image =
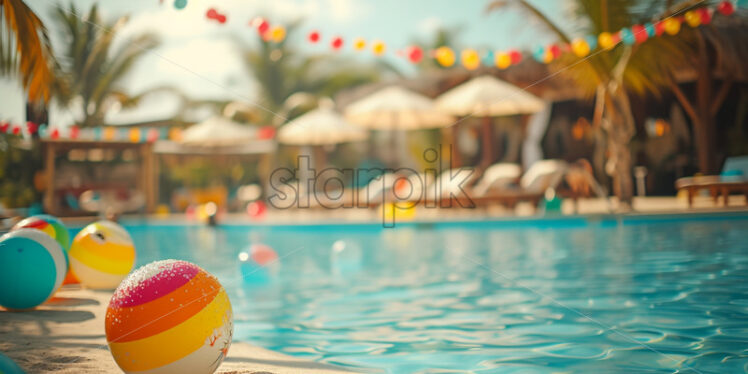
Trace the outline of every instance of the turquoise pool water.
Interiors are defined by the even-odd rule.
[[[409,225],[387,230],[377,226],[227,227],[128,225],[139,250],[138,265],[162,258],[178,258],[196,262],[218,276],[229,291],[235,314],[235,338],[291,355],[372,372],[409,373],[679,372],[688,373],[741,373],[748,369],[748,218],[659,222],[655,221],[621,225],[580,221],[540,221],[523,224],[477,223],[438,225]],[[258,241],[276,249],[280,265],[270,270],[241,268],[236,255]]]

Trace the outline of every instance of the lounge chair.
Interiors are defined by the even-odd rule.
[[[512,163],[498,163],[487,168],[478,182],[473,188],[473,194],[480,196],[485,195],[491,191],[496,190],[502,190],[506,189],[510,186],[519,182],[522,172],[520,165]]]
[[[687,177],[676,180],[675,185],[677,191],[686,190],[688,195],[688,207],[692,206],[694,197],[700,190],[708,190],[713,199],[714,203],[717,204],[721,195],[723,197],[724,205],[728,206],[728,199],[730,194],[742,194],[746,196],[746,204],[748,204],[748,156],[742,156],[728,158],[723,167],[721,175]]]
[[[518,185],[509,185],[502,189],[489,191],[482,195],[475,191],[469,194],[470,198],[476,205],[483,206],[494,204],[499,204],[511,209],[515,208],[519,202],[529,202],[533,207],[537,207],[540,201],[544,198],[546,190],[550,188],[556,189],[563,180],[564,176],[569,169],[569,164],[562,160],[541,160],[533,164],[521,177]]]
[[[510,185],[505,179],[517,180],[519,176],[514,167],[500,164],[488,168],[474,190],[469,187],[472,181],[452,178],[460,169],[445,170],[434,183],[427,188],[426,197],[416,201],[397,201],[413,204],[422,204],[433,207],[465,207],[469,208],[498,204],[513,208],[520,202],[527,201],[536,207],[544,195],[545,191],[550,187],[555,188],[562,180],[565,173],[568,169],[568,164],[560,160],[543,160],[535,163],[519,180],[519,185]],[[460,190],[465,191],[464,195]]]
[[[535,163],[519,178],[517,170],[509,164],[497,164],[487,169],[482,178],[473,189],[466,189],[467,198],[463,196],[456,198],[452,197],[450,201],[441,200],[440,204],[451,204],[458,203],[462,206],[469,206],[471,202],[476,206],[485,206],[495,204],[502,205],[512,209],[520,202],[529,202],[533,207],[537,207],[539,203],[546,195],[549,190],[561,197],[573,199],[576,205],[579,198],[595,195],[605,197],[606,193],[591,174],[589,163],[583,160],[570,164],[562,160],[542,160]],[[518,183],[511,183],[512,178],[515,182],[518,178]]]

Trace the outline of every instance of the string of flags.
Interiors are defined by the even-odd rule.
[[[127,127],[105,126],[86,128],[81,128],[75,125],[64,128],[50,127],[45,124],[39,124],[29,121],[24,124],[15,124],[5,121],[0,121],[0,134],[5,134],[15,136],[26,136],[37,135],[43,139],[53,139],[51,140],[63,139],[97,141],[126,141],[136,143],[154,142],[160,140],[168,140],[177,141],[181,140],[183,128],[174,126],[172,127]]]
[[[183,128],[176,126],[144,127],[101,126],[97,127],[83,128],[75,125],[64,128],[52,127],[45,124],[39,124],[29,121],[24,124],[17,123],[13,124],[7,121],[0,121],[0,134],[4,134],[19,137],[38,135],[42,139],[56,140],[61,139],[92,141],[113,141],[139,143],[154,142],[162,140],[178,141],[182,139]],[[274,126],[264,126],[259,128],[256,135],[258,140],[273,139],[276,134]]]
[[[684,23],[693,28],[710,24],[715,12],[728,17],[736,11],[733,1],[725,0],[715,6],[693,9],[682,15],[644,24],[633,25],[613,33],[609,32],[575,38],[570,44],[558,43],[537,47],[531,52],[531,57],[539,62],[547,64],[556,60],[566,53],[572,53],[581,59],[598,49],[611,50],[621,43],[625,45],[641,44],[652,38],[666,35],[678,35]],[[442,67],[451,67],[459,64],[469,70],[473,70],[483,66],[494,66],[500,69],[506,69],[521,62],[525,54],[517,49],[498,51],[467,48],[457,52],[446,45],[430,50],[423,50],[420,46],[412,45],[402,49],[394,50],[395,55],[406,59],[413,64],[419,63],[425,58],[432,58]],[[368,41],[359,37],[347,41],[343,36],[333,35],[326,41],[319,30],[310,30],[305,37],[310,44],[322,44],[329,43],[329,48],[334,52],[341,52],[348,43],[355,53],[369,50],[376,57],[384,56],[391,50],[384,41],[378,40]],[[286,28],[281,25],[274,25],[260,16],[249,21],[249,26],[255,29],[266,42],[280,43],[286,39]],[[229,17],[214,7],[207,10],[206,17],[209,21],[214,21],[224,25]],[[185,9],[188,0],[174,0],[174,8]]]

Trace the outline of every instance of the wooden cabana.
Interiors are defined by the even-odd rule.
[[[138,143],[118,141],[62,140],[53,140],[49,139],[41,141],[44,158],[45,181],[46,185],[44,190],[43,203],[45,211],[55,215],[75,215],[86,214],[81,210],[69,205],[78,203],[71,200],[87,190],[102,190],[119,191],[131,187],[144,198],[144,210],[149,213],[155,210],[157,192],[156,171],[156,161],[152,143]],[[64,174],[60,174],[58,163],[58,158],[63,155],[70,157],[77,154],[78,160],[88,164],[101,165],[94,177],[87,180],[78,174],[71,178]],[[107,170],[105,162],[109,161],[112,153],[135,155],[132,159],[125,161],[135,163],[136,167],[115,176],[114,170]],[[129,179],[128,183],[123,182],[125,178]],[[64,199],[67,204],[61,204]]]

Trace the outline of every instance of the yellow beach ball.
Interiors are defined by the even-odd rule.
[[[115,289],[133,268],[135,263],[136,253],[132,239],[123,227],[111,221],[98,221],[87,226],[74,237],[69,253],[71,270],[83,286],[94,289]]]

